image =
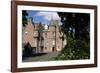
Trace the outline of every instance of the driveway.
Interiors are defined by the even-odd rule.
[[[54,59],[60,52],[50,52],[52,53],[48,53],[40,56],[30,57],[28,57],[23,60],[23,62],[27,62],[40,61],[53,61]]]

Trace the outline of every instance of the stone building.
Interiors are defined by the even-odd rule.
[[[63,40],[62,38],[63,36],[62,31],[61,33],[60,28],[59,21],[57,20],[51,20],[51,22],[47,25],[45,25],[41,23],[34,23],[32,22],[32,18],[28,18],[28,20],[26,26],[22,28],[23,30],[22,29],[23,33],[22,35],[23,41],[22,39],[23,43],[23,49],[24,47],[27,43],[30,44],[30,45],[35,53],[45,53],[57,51],[61,51],[63,47],[64,47],[66,43],[66,39]]]

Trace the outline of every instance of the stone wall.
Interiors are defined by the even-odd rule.
[[[56,20],[55,24],[53,20],[53,23],[48,25],[49,26],[45,25],[44,25],[40,23],[36,23],[32,24],[32,19],[30,19],[32,18],[28,19],[28,22],[24,28],[23,26],[23,31],[22,29],[23,33],[22,37],[23,35],[23,41],[22,39],[23,43],[30,43],[31,47],[32,47],[36,48],[37,52],[41,52],[39,53],[44,52],[50,52],[57,51],[61,51],[63,47],[63,42],[61,38],[62,36],[62,34],[59,29],[60,25],[59,27],[59,22],[58,24]],[[41,37],[39,37],[40,33],[39,35],[40,30],[39,32],[40,28],[38,31],[38,27],[39,29],[41,25],[42,26],[41,35]]]

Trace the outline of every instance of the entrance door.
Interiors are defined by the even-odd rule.
[[[52,47],[52,51],[54,52],[55,51],[55,47]]]
[[[41,53],[43,53],[43,46],[41,46]]]

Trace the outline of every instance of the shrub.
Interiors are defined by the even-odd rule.
[[[58,60],[72,60],[85,59],[89,59],[90,57],[90,46],[89,42],[87,42],[84,40],[76,40],[70,37],[68,37],[67,40],[68,44],[63,48],[61,52],[55,59]]]

